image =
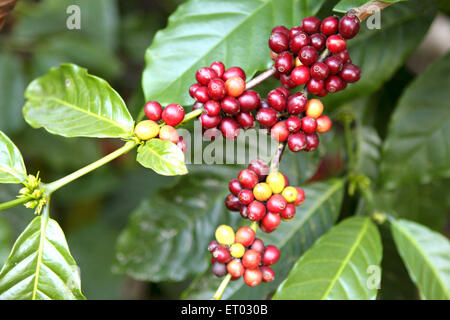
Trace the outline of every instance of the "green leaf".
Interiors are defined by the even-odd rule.
[[[59,67],[51,69],[47,74],[33,81],[28,87],[25,93],[27,101],[23,110],[26,121],[34,128],[43,127],[51,133],[68,137],[75,137],[79,136],[92,137],[126,138],[132,136],[133,120],[126,107],[124,102],[117,92],[113,90],[107,82],[102,79],[88,74],[86,69],[70,64],[63,64]]]
[[[47,218],[43,215],[35,218],[18,238],[6,263],[0,272],[0,300],[58,300],[75,299],[79,300],[84,299],[80,286],[79,270],[69,251],[63,232],[56,221]]]
[[[155,282],[170,280],[171,281],[180,281],[191,275],[203,272],[207,268],[206,249],[214,234],[216,227],[222,223],[230,223],[230,214],[225,212],[224,200],[228,192],[226,176],[230,176],[231,170],[226,170],[227,175],[218,175],[220,169],[216,168],[215,173],[209,171],[194,173],[181,177],[178,183],[169,188],[162,189],[144,201],[140,205],[131,215],[128,225],[119,237],[117,246],[115,270],[124,273],[137,279]],[[237,175],[234,171],[231,175]]]
[[[23,126],[24,122],[21,113],[21,108],[23,104],[23,93],[25,89],[25,81],[23,73],[22,63],[16,56],[8,54],[0,54],[0,103],[0,128],[5,132],[9,134],[15,132]]]
[[[344,13],[350,10],[350,9],[359,7],[367,3],[372,2],[372,0],[341,0],[333,9],[333,11]],[[389,2],[394,3],[402,1],[407,1],[405,0],[381,0],[384,2]]]
[[[20,183],[25,181],[27,173],[23,160],[22,156],[19,150],[9,138],[0,130],[0,183]]]
[[[450,243],[448,239],[442,235],[431,230],[419,224],[406,220],[394,220],[391,224],[391,228],[396,246],[407,268],[412,281],[418,286],[421,295],[423,299],[442,300],[450,300]]]
[[[450,80],[448,76],[450,69],[450,52],[435,62],[408,87],[400,100],[391,120],[386,140],[383,149],[381,167],[381,178],[385,187],[391,189],[409,182],[427,183],[437,179],[450,177],[450,142],[448,138],[450,134],[450,91],[442,88],[450,88]]]
[[[149,139],[143,146],[139,147],[137,157],[138,162],[145,167],[153,170],[159,174],[168,176],[177,175],[184,175],[188,172],[184,162],[185,159],[184,154],[180,148],[171,142],[158,139]]]
[[[198,68],[209,65],[214,61],[218,60],[223,61],[227,67],[236,66],[242,67],[250,78],[256,71],[266,69],[271,63],[267,43],[270,30],[278,24],[284,24],[290,26],[297,25],[302,17],[315,14],[323,4],[325,0],[288,0],[284,1],[268,0],[191,0],[179,6],[175,13],[170,16],[167,28],[157,33],[152,44],[146,52],[146,68],[143,75],[143,88],[146,99],[159,100],[162,104],[177,103],[184,105],[191,104],[193,100],[188,96],[188,87],[195,82],[195,73]]]
[[[353,217],[345,220],[330,230],[327,234],[323,236],[299,259],[287,278],[280,286],[275,294],[274,299],[287,299],[291,300],[318,299],[324,300],[335,299],[376,299],[377,289],[370,289],[368,285],[370,275],[368,267],[373,266],[379,266],[382,258],[382,248],[380,236],[376,227],[369,218]]]
[[[356,166],[359,172],[363,173],[372,179],[377,179],[379,174],[379,170],[380,152],[382,142],[375,128],[370,126],[358,126],[356,130],[355,138],[356,142],[356,157],[357,161]]]
[[[238,281],[234,281],[229,284],[223,296],[224,299],[266,299],[268,295],[276,289],[281,282],[287,275],[291,267],[297,260],[319,237],[327,232],[334,224],[338,217],[343,198],[344,182],[341,180],[335,180],[322,183],[316,183],[305,187],[306,200],[297,210],[296,216],[291,222],[282,222],[275,232],[267,234],[261,232],[257,235],[267,244],[274,244],[280,248],[282,260],[273,266],[276,276],[275,280],[269,283],[263,283],[258,286],[258,290],[246,286],[242,279]],[[211,270],[207,270],[206,274],[194,281],[182,297],[186,299],[210,299],[219,285],[221,280],[216,277],[212,274]]]
[[[9,223],[4,217],[0,216],[0,268],[6,262],[10,249],[11,241],[12,239],[10,227]]]
[[[353,62],[361,68],[362,72],[361,79],[357,82],[349,85],[346,90],[328,96],[323,99],[324,105],[339,105],[345,101],[351,100],[359,96],[367,95],[378,90],[384,82],[390,79],[405,62],[408,57],[421,42],[433,20],[436,12],[434,1],[425,1],[413,0],[396,4],[383,10],[380,16],[381,20],[380,29],[368,29],[366,23],[361,23],[361,30],[355,38],[348,41],[347,47]]]

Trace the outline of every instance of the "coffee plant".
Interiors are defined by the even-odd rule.
[[[84,234],[97,240],[82,246],[83,252],[93,250],[94,265],[103,265],[138,281],[183,283],[182,299],[450,299],[450,242],[443,232],[450,205],[448,199],[450,171],[449,136],[450,112],[450,57],[447,52],[414,78],[404,64],[421,42],[438,11],[446,8],[440,1],[286,0],[187,0],[169,17],[167,27],[157,32],[145,55],[146,65],[142,75],[143,98],[127,104],[108,82],[83,68],[83,50],[100,52],[84,65],[113,79],[120,60],[114,53],[113,34],[85,33],[84,49],[60,64],[47,69],[55,57],[41,56],[42,45],[31,55],[38,67],[30,73],[34,80],[23,90],[19,59],[0,49],[0,111],[0,181],[2,185],[0,209],[0,299],[86,299],[83,292],[85,264],[72,255],[58,217],[67,225],[67,220],[51,213],[74,196],[83,212],[95,210],[88,205],[91,195],[118,182],[99,175],[110,166],[119,171],[121,163],[134,168],[128,154],[136,150],[136,162],[155,173],[140,170],[121,178],[125,184],[107,211],[123,210],[128,213],[140,201],[119,236],[106,237],[108,225]],[[63,138],[99,138],[104,143],[103,156],[69,174],[48,182],[48,168],[37,168],[25,149],[24,156],[6,132],[14,134],[14,122],[20,123],[11,107],[24,92],[23,118],[31,127]],[[249,131],[259,129],[258,138],[277,142],[269,159],[259,157],[248,159],[248,165],[196,165],[187,163],[193,153],[200,154],[210,146],[199,145],[182,132],[194,132],[197,124],[203,142],[210,144],[227,141],[226,155],[216,150],[216,155],[235,158],[227,149]],[[5,43],[16,51],[35,44],[48,31],[18,23],[11,32],[18,37]],[[36,6],[45,8],[28,23],[35,25],[50,17],[52,10],[71,4],[66,0],[57,5],[48,1],[14,9],[25,14]],[[30,221],[10,248],[11,226],[18,209],[25,206]],[[100,5],[105,16],[92,15],[91,24],[115,15],[110,1],[80,1],[82,12]],[[52,143],[44,146],[33,132],[24,144],[39,151],[56,163],[60,155],[52,153]],[[4,23],[17,1],[0,1],[0,28]],[[88,163],[81,148],[60,156],[76,163]],[[95,255],[107,248],[114,250],[114,262]],[[379,19],[380,27],[372,28],[366,20]],[[163,184],[161,176],[181,176]],[[77,189],[69,186],[91,178]],[[49,47],[58,47],[57,41],[46,40]],[[246,150],[253,149],[252,142],[243,144]],[[71,48],[70,39],[59,47]],[[92,277],[90,286],[96,286],[96,277]],[[114,139],[123,144],[115,149]]]

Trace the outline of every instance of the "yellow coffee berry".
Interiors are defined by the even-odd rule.
[[[287,202],[292,203],[296,201],[298,193],[295,187],[289,186],[282,191],[282,195],[286,200]]]
[[[151,139],[155,137],[159,134],[160,127],[157,123],[151,120],[146,120],[139,122],[136,126],[134,132],[137,138],[141,140],[147,140]]]
[[[239,258],[243,257],[243,256],[245,252],[245,248],[242,244],[238,243],[232,244],[229,250],[231,255],[235,258]]]
[[[268,200],[271,196],[272,195],[272,191],[270,187],[267,183],[263,182],[261,183],[259,183],[254,187],[253,192],[255,199],[259,200],[260,201],[264,201]]]
[[[277,194],[282,192],[285,187],[285,180],[283,175],[279,172],[272,172],[267,176],[266,181],[270,187],[273,193]]]
[[[235,234],[233,230],[230,226],[226,225],[221,225],[216,229],[215,236],[218,243],[225,245],[232,245],[234,242],[235,238]]]

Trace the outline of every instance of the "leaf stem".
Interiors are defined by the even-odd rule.
[[[258,75],[258,76],[249,81],[246,85],[246,89],[250,89],[256,86],[269,78],[274,75],[276,71],[274,67],[271,67],[271,68]]]
[[[222,281],[216,292],[211,300],[221,300],[223,294],[227,286],[231,279],[231,275],[229,272]]]
[[[128,152],[137,146],[140,143],[134,140],[133,141],[129,141],[123,146],[115,151],[100,159],[64,177],[45,186],[45,190],[49,195],[67,184],[96,169],[115,159],[124,154]]]
[[[8,209],[25,203],[33,199],[34,198],[28,197],[22,197],[24,198],[20,198],[6,202],[0,204],[0,211]]]

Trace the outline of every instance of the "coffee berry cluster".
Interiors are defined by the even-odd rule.
[[[282,220],[287,221],[291,220],[295,215],[296,211],[295,207],[301,205],[305,199],[304,190],[298,187],[289,186],[289,181],[287,177],[281,173],[277,171],[267,174],[269,169],[266,163],[259,159],[252,160],[247,169],[242,170],[239,174],[237,179],[232,180],[229,184],[230,193],[225,200],[226,207],[231,211],[238,211],[243,218],[258,222],[261,230],[267,233],[270,233],[276,230]]]
[[[218,277],[224,277],[227,273],[231,275],[231,280],[237,280],[243,276],[245,283],[249,286],[254,287],[262,282],[269,282],[275,279],[275,274],[273,270],[270,266],[276,263],[280,257],[280,252],[278,248],[272,245],[265,245],[261,239],[255,237],[254,230],[246,226],[239,228],[236,233],[230,226],[222,225],[216,229],[215,236],[216,240],[209,242],[208,250],[212,255],[212,271]]]
[[[179,146],[182,151],[185,152],[187,148],[187,144],[183,137],[179,136],[175,126],[179,125],[183,120],[185,116],[184,108],[178,104],[169,104],[163,109],[160,103],[156,101],[150,101],[145,104],[144,109],[146,115],[148,119],[138,123],[135,128],[135,135],[141,140],[145,141],[154,138],[159,138],[160,140],[169,141]]]
[[[269,46],[271,50],[271,57],[275,62],[276,76],[285,87],[291,89],[304,84],[309,92],[320,97],[345,89],[348,83],[359,81],[361,74],[360,68],[352,63],[349,53],[346,47],[346,40],[354,37],[360,29],[360,21],[355,15],[347,14],[340,19],[334,16],[327,17],[322,21],[316,17],[307,17],[302,20],[301,25],[289,29],[284,26],[278,26],[273,29],[269,39]]]
[[[222,62],[216,61],[211,64],[210,67],[203,67],[197,70],[195,77],[198,82],[190,86],[189,93],[196,101],[194,109],[203,107],[204,111],[201,115],[199,119],[204,130],[210,130],[209,136],[216,136],[210,132],[219,129],[224,138],[235,139],[239,134],[239,128],[247,129],[252,128],[255,122],[254,114],[251,113],[260,107],[260,96],[255,90],[246,90],[246,76],[244,71],[238,67],[232,67],[227,70]]]

